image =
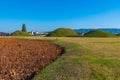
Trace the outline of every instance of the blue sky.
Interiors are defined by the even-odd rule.
[[[51,31],[57,28],[62,27],[75,29],[82,28],[120,28],[120,0],[0,0],[0,31],[8,32],[12,32],[16,30],[21,29],[22,24],[25,23],[27,27],[28,31],[34,30],[43,31]]]

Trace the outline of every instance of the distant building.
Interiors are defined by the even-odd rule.
[[[43,32],[39,35],[44,36],[45,36],[49,34],[49,32]]]
[[[47,32],[40,32],[36,31],[27,32],[33,36],[45,36],[49,33]]]
[[[27,32],[33,36],[35,36],[37,32],[38,31],[36,31]]]
[[[9,33],[1,32],[0,31],[0,36],[9,36]]]

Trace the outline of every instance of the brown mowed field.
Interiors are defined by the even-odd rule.
[[[58,56],[60,56],[62,52],[62,48],[56,45],[55,45],[50,41],[34,40],[24,40],[9,38],[0,38],[0,80],[30,80],[34,75],[36,73],[42,69],[51,62],[55,60]]]

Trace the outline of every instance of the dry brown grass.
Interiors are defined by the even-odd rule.
[[[91,53],[104,53],[104,55],[109,56],[116,56],[117,58],[120,57],[120,38],[63,38],[62,40],[68,41],[69,42],[73,42],[77,43],[81,45],[85,48],[87,48],[93,52]]]

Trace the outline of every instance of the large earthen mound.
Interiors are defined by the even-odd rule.
[[[48,34],[49,37],[75,37],[79,35],[74,31],[72,29],[66,28],[59,28],[54,31]]]
[[[87,37],[116,37],[116,36],[107,32],[99,30],[94,30],[92,31],[91,31],[85,34],[84,36]]]
[[[4,39],[0,39],[0,80],[30,80],[31,76],[32,78],[34,74],[42,69],[47,65],[54,60],[59,56],[61,55],[62,51],[62,49],[58,46],[53,44],[52,42],[48,41],[32,40],[24,40],[12,39],[2,38]]]

